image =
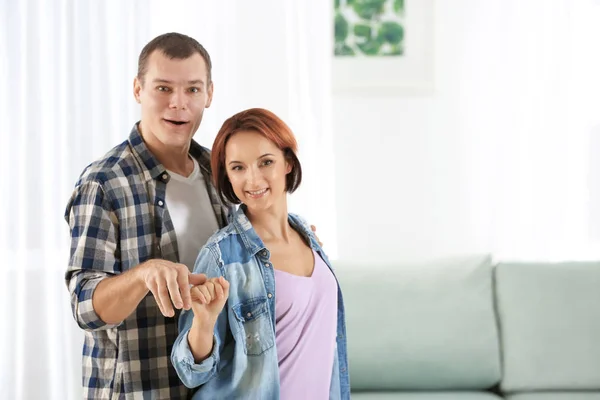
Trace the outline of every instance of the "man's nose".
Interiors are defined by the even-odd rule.
[[[186,109],[187,105],[187,100],[185,95],[182,91],[178,90],[174,90],[170,98],[170,108],[179,109]]]

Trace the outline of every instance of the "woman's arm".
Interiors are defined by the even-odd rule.
[[[209,381],[216,373],[228,328],[226,298],[222,301],[221,310],[217,314],[215,322],[205,319],[196,319],[194,310],[207,305],[194,304],[192,309],[183,311],[179,320],[179,334],[174,344],[171,355],[171,361],[181,381],[189,388],[195,388]],[[195,273],[205,273],[209,280],[221,277],[221,273],[214,250],[209,247],[204,247],[200,253],[196,262]],[[201,301],[199,291],[204,296],[205,290],[195,286],[192,291],[195,298],[194,302]],[[209,293],[211,289],[206,289]]]
[[[193,317],[192,325],[188,334],[188,344],[196,362],[198,363],[206,359],[211,353],[213,346],[213,334],[217,320],[225,305],[229,294],[229,283],[222,277],[216,277],[210,279],[202,285],[195,286],[191,290]]]

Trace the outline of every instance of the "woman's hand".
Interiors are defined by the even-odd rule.
[[[196,362],[198,363],[208,358],[212,351],[214,345],[213,341],[214,327],[218,317],[226,303],[229,295],[229,282],[223,277],[219,277],[210,279],[203,284],[192,287],[190,292],[192,301],[192,309],[194,316],[191,328],[188,334],[188,344]]]
[[[194,323],[198,323],[207,327],[214,328],[214,325],[228,298],[229,292],[229,282],[223,277],[219,277],[210,279],[203,284],[192,287],[190,292],[192,301],[192,307],[194,315]]]

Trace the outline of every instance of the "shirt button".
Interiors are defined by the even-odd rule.
[[[164,203],[162,200],[159,200],[158,203],[158,205],[162,207]]]
[[[264,251],[261,251],[261,255],[265,257],[267,254],[266,250],[262,250]]]
[[[168,175],[165,173],[162,175],[162,179],[166,181],[168,179]]]
[[[268,293],[268,298],[272,298],[272,294],[270,293]]]
[[[252,315],[252,313],[248,312],[247,315],[247,316],[249,319]]]
[[[271,267],[271,264],[269,263],[265,263],[266,268],[267,267]]]

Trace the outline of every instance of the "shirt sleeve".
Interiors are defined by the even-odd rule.
[[[70,295],[73,315],[80,328],[91,331],[112,328],[118,325],[107,324],[99,318],[92,305],[92,296],[98,284],[104,279],[119,273],[121,268],[118,252],[118,221],[116,215],[104,190],[99,182],[89,181],[78,185],[72,195],[64,215],[70,227],[71,244],[69,262],[65,277]]]
[[[196,364],[188,342],[188,334],[192,324],[193,318],[193,310],[184,310],[181,314],[179,320],[179,334],[174,344],[171,355],[171,361],[181,381],[189,388],[194,388],[206,383],[215,376],[220,359],[220,355],[223,349],[228,327],[227,306],[227,302],[226,304],[218,317],[215,326],[213,338],[213,348],[209,357],[201,362]],[[201,251],[197,259],[195,266],[194,273],[205,273],[209,279],[222,276],[214,250],[209,247],[204,247]]]

